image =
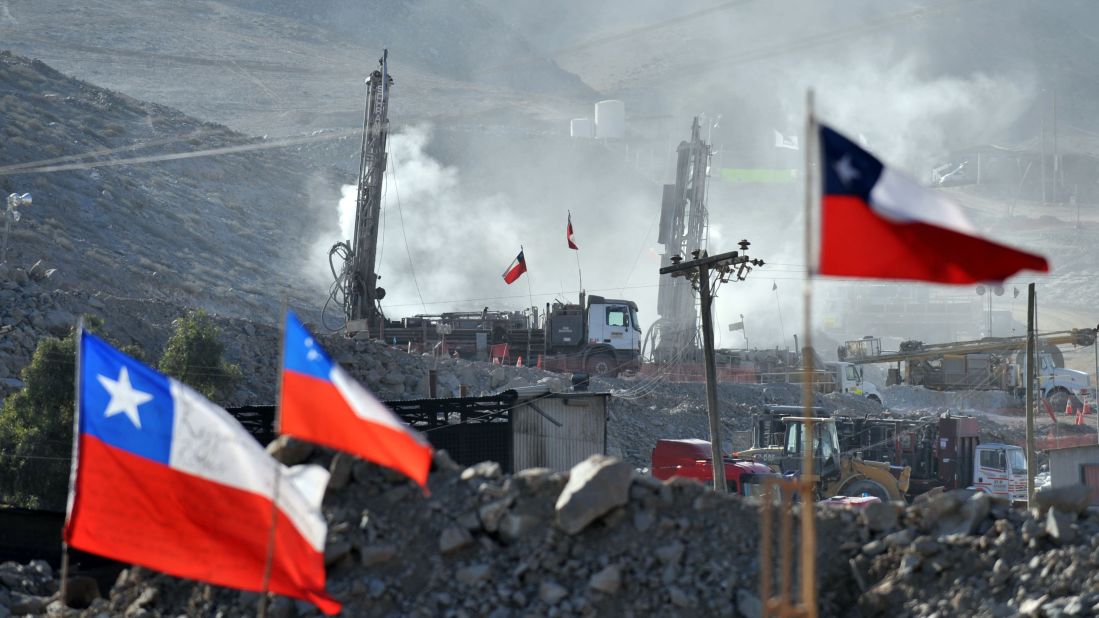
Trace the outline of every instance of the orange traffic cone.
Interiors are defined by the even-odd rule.
[[[523,361],[522,356],[518,356],[517,358],[516,367],[522,367],[523,365]]]
[[[1085,401],[1083,405],[1082,413],[1086,415],[1091,414],[1092,412],[1090,404],[1088,401]]]
[[[1075,421],[1075,425],[1081,426],[1085,424],[1084,419],[1084,408],[1082,407],[1076,414]]]
[[[1071,398],[1067,400],[1066,404],[1065,415],[1073,415],[1075,412],[1072,403]]]

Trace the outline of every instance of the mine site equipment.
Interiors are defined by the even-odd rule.
[[[835,496],[873,496],[883,500],[903,500],[908,489],[911,470],[908,466],[892,466],[887,462],[868,461],[841,447],[836,418],[828,418],[820,408],[814,408],[812,443],[813,470],[810,478],[815,482],[817,499]],[[776,466],[782,473],[803,475],[804,444],[807,418],[800,416],[784,416],[783,414],[796,411],[800,413],[803,408],[792,406],[773,406],[767,414],[756,417],[752,449],[739,452],[739,456],[762,460]]]
[[[651,454],[652,476],[663,481],[673,477],[693,478],[711,485],[714,475],[711,442],[697,439],[659,439]],[[727,492],[748,497],[761,497],[764,479],[779,476],[767,466],[758,462],[723,455]]]
[[[436,315],[419,315],[399,320],[381,320],[377,335],[387,343],[418,352],[435,351],[464,358],[513,364],[522,356],[525,365],[538,366],[550,371],[569,372],[582,371],[601,376],[613,376],[625,371],[637,371],[639,362],[641,334],[636,303],[623,299],[613,299],[581,293],[579,303],[557,302],[547,306],[541,314],[535,307],[527,311],[492,311],[486,307],[480,312],[453,312]]]
[[[1025,395],[1026,373],[1025,350],[1027,337],[1021,336],[931,344],[915,341],[902,342],[898,351],[882,351],[880,338],[872,337],[848,341],[838,349],[840,360],[856,364],[896,363],[897,367],[890,370],[889,384],[904,383],[939,390],[1002,390],[1021,398]],[[1096,344],[1096,328],[1079,328],[1038,334],[1040,350],[1036,366],[1039,379],[1039,396],[1049,399],[1054,410],[1062,411],[1071,400],[1074,408],[1082,406],[1082,400],[1096,401],[1087,372],[1064,368],[1059,345],[1088,346]]]
[[[393,80],[388,73],[388,50],[384,50],[378,68],[366,80],[367,92],[357,191],[353,240],[336,242],[329,252],[330,265],[336,281],[333,287],[332,298],[343,305],[347,332],[360,332],[375,333],[383,316],[378,303],[385,297],[385,290],[377,285],[380,276],[376,273],[376,266],[383,180],[387,161],[386,147],[389,129],[388,111],[389,93]],[[333,259],[343,259],[338,271]]]
[[[32,197],[30,193],[25,193],[21,194],[11,193],[7,197],[4,215],[4,227],[3,240],[0,244],[0,263],[6,262],[6,255],[9,231],[11,223],[20,221],[21,215],[18,208],[32,205]]]
[[[678,147],[675,183],[663,185],[658,241],[664,248],[660,267],[666,268],[692,251],[706,246],[706,232],[708,225],[708,213],[706,205],[707,175],[712,151],[711,146],[702,139],[700,120],[697,116],[692,121],[690,141],[681,142]],[[701,349],[698,333],[699,327],[694,292],[686,279],[662,277],[658,292],[657,317],[646,333],[643,349],[647,360],[665,364],[687,361],[698,362]]]

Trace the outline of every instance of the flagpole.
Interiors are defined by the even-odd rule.
[[[68,529],[75,499],[75,485],[78,466],[79,444],[79,428],[81,397],[82,344],[83,326],[83,316],[77,319],[75,334],[75,360],[73,438],[70,465],[69,489],[67,498],[65,524],[64,531]],[[69,562],[69,547],[64,532],[62,538],[62,549],[60,595],[63,606],[67,608],[67,602]]]
[[[805,159],[805,210],[804,245],[806,268],[803,284],[803,336],[806,353],[802,354],[803,381],[803,415],[806,419],[803,449],[802,477],[801,546],[801,602],[809,618],[815,618],[817,614],[815,584],[815,503],[812,489],[814,454],[812,449],[814,428],[813,411],[813,365],[811,319],[812,277],[816,267],[813,250],[812,220],[815,191],[813,168],[816,130],[814,114],[814,93],[810,88],[806,95],[806,122]]]
[[[528,320],[528,335],[526,345],[526,357],[525,361],[528,365],[530,362],[532,333],[533,329],[534,313],[535,307],[533,301],[532,291],[530,281],[530,274],[529,269],[526,269],[528,290],[528,296],[532,312],[530,320]],[[523,255],[525,264],[525,249],[521,244],[521,254]]]
[[[582,273],[581,266],[579,258],[579,249],[575,248],[578,273],[579,289],[582,294],[584,289],[582,282]],[[568,226],[569,235],[568,240],[570,244],[572,244],[571,231],[572,233],[571,220],[571,209],[568,212],[568,218],[569,228]]]
[[[278,503],[282,481],[282,463],[275,459],[275,486],[273,494],[270,525],[266,553],[261,595],[258,602],[257,613],[258,618],[265,618],[267,606],[267,597],[269,589],[275,547]],[[275,411],[274,426],[276,433],[281,435],[281,418],[283,379],[283,369],[285,362],[286,325],[288,316],[288,298],[284,296],[281,305],[279,334],[278,342],[279,358],[277,380],[277,395]]]

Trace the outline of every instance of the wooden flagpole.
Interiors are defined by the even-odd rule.
[[[813,246],[813,214],[817,186],[813,171],[817,129],[814,114],[814,97],[811,89],[807,92],[806,103],[805,177],[805,223],[804,236],[806,268],[803,284],[803,335],[805,352],[802,356],[803,380],[803,415],[806,419],[803,451],[801,504],[801,603],[804,607],[808,618],[817,617],[816,597],[815,540],[815,503],[812,483],[815,475],[813,445],[814,424],[813,399],[814,395],[813,378],[812,327],[811,323],[812,277],[817,266]]]
[[[276,543],[276,531],[278,512],[278,502],[283,478],[281,461],[275,460],[275,485],[273,493],[270,525],[266,552],[261,594],[257,609],[257,617],[266,618],[267,602]],[[288,299],[284,296],[280,313],[281,319],[279,331],[279,357],[277,383],[277,398],[274,423],[276,434],[281,435],[281,419],[283,376],[283,368],[285,361],[285,354],[286,324],[288,317]]]

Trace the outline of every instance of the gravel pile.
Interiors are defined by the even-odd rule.
[[[965,413],[972,411],[988,411],[1020,409],[1022,404],[1018,399],[1003,391],[941,391],[931,390],[921,386],[895,385],[882,389],[883,403],[888,408],[900,410],[944,410],[948,409]]]
[[[461,469],[439,452],[430,480],[430,497],[399,476],[366,463],[318,449],[275,448],[276,455],[290,463],[304,458],[329,467],[333,474],[323,508],[329,523],[326,557],[330,592],[345,605],[344,615],[357,616],[711,616],[759,616],[758,504],[739,497],[718,495],[692,480],[657,481],[610,457],[594,456],[564,474],[538,468],[507,476],[493,463]],[[818,568],[821,616],[1062,616],[1087,616],[1099,613],[1099,514],[1085,512],[1079,487],[1044,494],[1042,509],[1032,514],[972,492],[958,491],[927,498],[912,506],[874,505],[862,511],[818,508]],[[214,587],[133,568],[124,571],[104,599],[81,577],[69,598],[83,609],[67,616],[234,616],[254,614],[259,595]],[[0,615],[60,615],[57,576],[42,562],[0,565]],[[268,610],[278,618],[318,615],[310,604],[277,597]]]

